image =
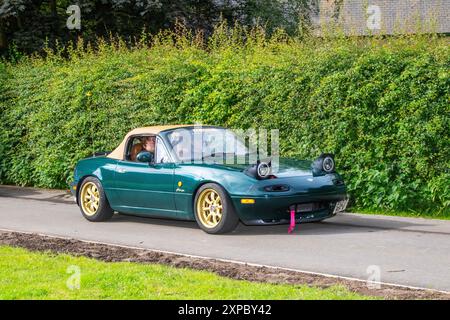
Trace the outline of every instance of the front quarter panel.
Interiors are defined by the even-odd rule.
[[[219,167],[215,165],[199,164],[178,164],[175,169],[175,176],[174,183],[176,184],[175,197],[175,202],[177,210],[181,211],[185,214],[183,218],[191,220],[195,219],[193,209],[193,203],[196,192],[200,186],[206,183],[216,183],[222,186],[232,197],[236,195],[244,195],[249,193],[254,185],[255,179],[249,177],[239,170],[228,168]]]

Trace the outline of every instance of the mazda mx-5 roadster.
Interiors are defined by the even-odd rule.
[[[246,225],[288,224],[291,233],[296,223],[321,221],[345,210],[348,200],[344,181],[335,170],[335,161],[332,154],[323,154],[313,161],[269,157],[262,159],[258,148],[231,130],[215,126],[174,125],[137,128],[129,132],[117,148],[111,152],[100,152],[81,160],[76,164],[73,181],[70,187],[83,216],[92,222],[109,220],[115,212],[132,215],[196,221],[205,232],[213,234],[232,232],[240,221]]]

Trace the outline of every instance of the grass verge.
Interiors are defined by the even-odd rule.
[[[382,209],[378,209],[354,208],[350,208],[348,212],[354,213],[358,213],[372,215],[396,216],[402,217],[417,218],[431,219],[440,220],[450,220],[450,216],[446,214],[442,214],[438,212],[434,213],[423,213],[419,211],[401,211],[389,210],[387,211]]]
[[[303,285],[284,285],[252,282],[225,278],[210,272],[171,267],[158,264],[143,264],[128,262],[106,262],[84,257],[76,257],[65,254],[55,254],[47,252],[32,252],[25,249],[6,246],[0,246],[0,299],[369,299],[369,297],[353,293],[341,286],[335,286],[325,289]],[[79,289],[76,288],[77,270],[80,276]],[[72,290],[68,285],[72,285]]]

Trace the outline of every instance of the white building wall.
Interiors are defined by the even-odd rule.
[[[313,18],[321,29],[335,25],[340,26],[346,34],[368,35],[373,34],[387,34],[427,32],[450,33],[450,0],[321,0],[318,2],[319,8],[316,12],[317,16]]]

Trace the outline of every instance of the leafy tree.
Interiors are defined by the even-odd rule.
[[[13,45],[19,49],[28,53],[41,50],[45,44],[55,48],[57,43],[63,44],[75,40],[81,35],[86,41],[95,41],[97,37],[107,37],[111,34],[120,36],[126,40],[130,41],[140,36],[143,30],[147,32],[156,33],[162,29],[173,28],[177,21],[181,21],[188,29],[202,30],[206,36],[210,35],[215,24],[223,20],[227,21],[232,24],[236,21],[245,26],[264,25],[269,32],[281,27],[291,33],[295,33],[300,22],[305,19],[314,0],[162,0],[0,0],[0,50],[5,51]],[[68,16],[66,12],[68,5],[78,4],[81,10],[81,30],[68,30],[65,25]]]

